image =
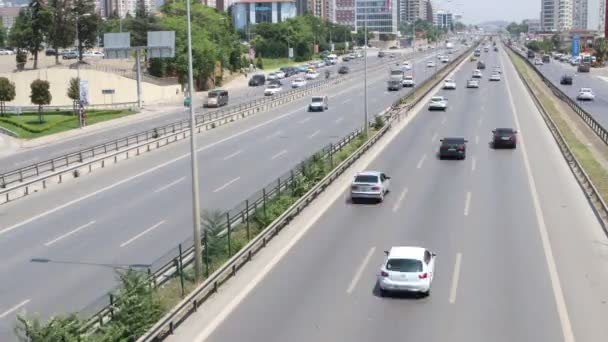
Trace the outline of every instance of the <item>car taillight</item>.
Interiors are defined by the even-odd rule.
[[[383,277],[388,277],[389,275],[387,272],[383,271],[381,271],[380,275]]]
[[[458,146],[458,150],[460,151],[464,151],[465,147],[464,149],[464,146],[460,145],[462,146]]]
[[[351,190],[356,190],[359,188],[355,185],[353,185],[352,187],[351,185]]]
[[[422,273],[418,275],[419,279],[426,279],[428,277],[428,273],[424,272],[426,273]]]
[[[379,191],[381,188],[377,186],[375,186],[371,188],[373,191]]]

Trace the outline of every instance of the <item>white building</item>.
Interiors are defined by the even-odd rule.
[[[588,0],[573,0],[573,14],[572,27],[578,29],[588,29]]]
[[[441,28],[445,28],[449,30],[451,30],[453,26],[453,16],[450,12],[442,10],[438,10],[434,18],[434,23],[437,27]]]
[[[399,0],[399,21],[402,22],[411,23],[419,19],[425,20],[427,17],[427,2],[430,0]]]
[[[573,0],[541,0],[541,25],[543,31],[564,31],[572,28],[573,20]]]
[[[356,13],[355,30],[361,29],[365,27],[367,22],[367,27],[368,31],[383,33],[397,34],[398,30],[398,11],[397,0],[356,0]]]
[[[599,18],[598,22],[597,29],[600,33],[600,37],[601,36],[605,34],[605,19],[606,3],[602,0],[599,5]]]

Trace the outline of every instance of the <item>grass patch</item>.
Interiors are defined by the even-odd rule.
[[[531,70],[521,58],[512,55],[514,52],[507,51],[517,70],[528,83],[539,100],[542,106],[553,121],[566,141],[572,152],[584,170],[589,176],[592,182],[600,194],[604,201],[608,202],[608,171],[597,161],[588,147],[579,140],[553,102],[538,86],[533,77],[536,75],[530,75]]]
[[[43,114],[43,123],[39,123],[38,114],[34,112],[32,113],[28,112],[20,115],[16,115],[10,114],[0,118],[0,126],[4,127],[16,133],[19,138],[28,139],[32,139],[73,129],[79,127],[79,117],[71,112],[52,112]],[[87,112],[86,124],[89,125],[130,115],[136,113],[128,110],[92,110]]]

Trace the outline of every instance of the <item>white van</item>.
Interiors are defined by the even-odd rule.
[[[327,60],[328,60],[330,64],[334,65],[336,64],[338,60],[338,56],[334,54],[331,54],[327,56]]]

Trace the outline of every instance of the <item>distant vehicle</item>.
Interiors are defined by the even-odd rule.
[[[448,63],[450,60],[448,56],[444,56],[441,60],[442,63]]]
[[[542,62],[545,63],[550,63],[550,56],[548,55],[543,55],[542,58]]]
[[[501,79],[501,78],[500,74],[496,73],[492,73],[489,78],[489,81],[500,81]]]
[[[396,246],[385,252],[386,256],[379,273],[377,281],[381,297],[385,297],[389,292],[413,292],[422,294],[429,297],[434,276],[434,271],[436,254],[422,247]]]
[[[489,47],[484,47],[484,52],[489,52]]]
[[[481,55],[481,50],[479,49],[475,49],[474,54],[475,57],[480,57]]]
[[[534,65],[542,65],[544,64],[542,60],[543,59],[537,58],[535,59],[534,60]]]
[[[266,81],[266,79],[265,75],[261,74],[256,74],[251,77],[249,81],[249,86],[257,86],[264,85]]]
[[[531,59],[535,58],[535,54],[534,51],[530,50],[528,50],[527,54],[527,58]]]
[[[469,60],[471,61],[469,62],[474,62],[478,60],[479,59],[475,56],[471,56]]]
[[[264,92],[264,95],[267,96],[273,96],[280,92],[282,89],[282,87],[280,85],[276,84],[269,84],[266,88]]]
[[[101,58],[105,57],[104,56],[104,53],[97,51],[93,51],[89,52],[83,53],[83,57]]]
[[[267,83],[270,84],[274,84],[282,86],[284,84],[280,81],[282,80],[276,79],[275,80],[271,80]]]
[[[433,96],[430,101],[429,106],[429,110],[441,110],[445,111],[446,110],[448,105],[447,98],[443,96]]]
[[[307,83],[307,82],[304,78],[298,77],[292,81],[291,87],[293,88],[297,88],[305,86]]]
[[[456,82],[452,79],[445,79],[444,82],[443,89],[455,90],[456,88]]]
[[[68,51],[62,55],[62,59],[67,60],[73,59],[77,59],[78,57],[78,53],[74,51]]]
[[[466,144],[468,141],[461,137],[447,137],[441,140],[441,144],[439,150],[439,159],[452,158],[460,159],[464,160],[466,157]]]
[[[438,55],[437,58],[437,60],[441,61],[441,58],[442,60],[444,56],[442,55]]]
[[[342,57],[342,61],[345,62],[347,62],[351,60],[352,59],[350,55],[346,55]]]
[[[467,84],[466,87],[469,88],[479,88],[479,80],[475,79],[469,79],[471,80],[467,80]]]
[[[495,66],[492,71],[494,73],[502,74],[500,73],[502,73],[500,68],[499,66]]]
[[[563,85],[572,85],[573,83],[573,77],[570,75],[563,75],[560,80],[560,84]]]
[[[284,67],[280,68],[280,71],[284,73],[284,77],[290,77],[298,73],[298,69],[297,69],[293,67]]]
[[[365,171],[357,174],[351,184],[350,196],[353,203],[360,199],[372,199],[383,202],[385,196],[389,191],[390,177],[384,173],[377,171]]]
[[[451,42],[447,42],[446,44],[446,48],[448,49],[452,49],[454,46],[455,45]]]
[[[302,65],[300,65],[297,67],[297,71],[301,73],[304,73],[308,71],[308,65],[304,64]]]
[[[273,72],[272,72],[267,75],[266,80],[275,80],[279,79],[279,77],[277,73]]]
[[[477,69],[473,71],[472,77],[475,78],[482,78],[482,72],[478,69]]]
[[[482,61],[478,61],[477,66],[477,70],[478,68],[480,70],[485,69],[485,66],[486,67],[484,62]]]
[[[397,91],[401,89],[402,88],[402,84],[403,78],[401,77],[397,77],[391,76],[391,77],[387,82],[387,89],[390,91]]]
[[[319,74],[318,72],[314,71],[308,71],[305,76],[305,78],[309,80],[318,78]]]
[[[517,140],[516,135],[517,131],[511,128],[497,128],[492,131],[493,136],[492,141],[492,147],[494,148],[507,147],[515,149],[516,148]]]
[[[394,53],[390,53],[389,56],[389,58],[395,58],[395,54]]]
[[[577,71],[580,72],[590,72],[590,65],[588,64],[580,64],[579,66],[578,64]]]
[[[565,62],[569,60],[570,59],[568,55],[562,55],[559,59],[561,62]]]
[[[434,61],[428,61],[426,65],[428,67],[436,67],[436,65]]]
[[[326,96],[313,96],[311,100],[311,102],[308,107],[308,111],[320,111],[322,112],[328,109],[328,97]]]
[[[410,75],[406,75],[408,76],[405,76],[402,82],[403,87],[413,87],[415,86],[415,82],[413,78],[414,77]]]
[[[57,55],[57,51],[56,50],[51,48],[46,50],[45,53],[46,56],[53,56]],[[0,50],[0,55],[6,54],[3,52],[7,50]]]
[[[405,70],[409,70],[408,71],[412,69],[412,67],[409,61],[404,61],[402,64],[401,68]]]
[[[494,48],[495,53],[496,52],[498,51],[498,47],[496,45]]]
[[[398,78],[401,80],[405,75],[405,71],[398,67],[392,67],[390,70],[389,77],[393,77]]]
[[[341,74],[346,74],[350,72],[350,70],[348,66],[343,66],[339,68],[338,73]]]
[[[335,54],[330,54],[327,56],[327,60],[330,65],[333,65],[337,64],[338,60],[338,56]]]
[[[280,79],[282,79],[286,77],[286,73],[284,71],[280,70],[273,73]]]
[[[383,51],[379,51],[378,53],[378,57],[381,58],[385,57],[386,55],[387,54]]]
[[[577,100],[584,101],[593,101],[595,97],[595,96],[591,88],[580,88],[579,92],[577,96]]]
[[[228,91],[220,89],[216,89],[208,92],[206,104],[207,107],[218,107],[223,106],[228,104],[229,97],[228,95]]]
[[[394,50],[399,48],[396,46],[392,46],[388,48],[391,50]]]

